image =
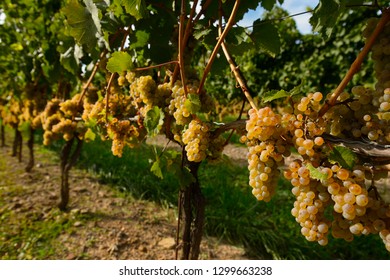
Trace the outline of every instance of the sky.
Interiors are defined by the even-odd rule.
[[[280,6],[288,11],[290,15],[300,13],[306,11],[307,7],[313,8],[317,5],[319,1],[307,0],[284,0],[284,4]],[[298,29],[304,34],[311,33],[311,27],[309,23],[309,19],[312,14],[307,14],[296,16],[294,18],[297,24]],[[254,20],[260,18],[265,10],[261,7],[257,8],[259,9],[249,11],[242,21],[239,22],[239,25],[244,26],[251,26]]]

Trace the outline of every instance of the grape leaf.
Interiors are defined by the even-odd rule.
[[[196,94],[188,94],[185,102],[185,106],[190,113],[193,114],[198,113],[201,108],[201,103],[198,95]]]
[[[67,23],[70,29],[70,35],[81,45],[86,45],[88,49],[93,49],[97,42],[96,34],[100,32],[100,26],[97,13],[98,13],[98,10],[93,8],[94,4],[87,1],[90,10],[82,5],[76,0],[72,0],[62,9],[67,19]],[[95,14],[91,15],[91,10]]]
[[[163,176],[160,164],[160,160],[158,159],[155,161],[154,161],[151,167],[150,171],[156,176],[161,179],[163,179]]]
[[[357,156],[353,151],[348,148],[341,146],[335,146],[330,153],[328,158],[329,162],[333,164],[337,163],[344,168],[351,170],[354,166],[356,162],[357,158]]]
[[[60,54],[60,62],[61,64],[66,70],[75,75],[78,73],[79,69],[80,60],[82,56],[83,55],[80,46],[79,48],[77,44],[76,45],[69,47],[65,52]]]
[[[289,93],[286,91],[282,89],[283,90],[272,90],[264,93],[264,95],[262,99],[263,102],[267,103],[277,99],[284,98],[289,96]]]
[[[107,68],[111,73],[115,73],[115,72],[120,74],[124,72],[125,71],[130,70],[133,68],[133,64],[131,56],[126,52],[118,51],[113,53],[111,57],[108,61],[107,64]]]
[[[310,177],[313,179],[322,180],[326,180],[327,178],[327,174],[324,173],[319,170],[312,165],[313,164],[308,163],[307,165],[306,163],[306,168],[308,169],[310,173]]]
[[[10,45],[10,48],[15,51],[22,51],[23,49],[23,45],[20,43],[14,43]]]
[[[318,5],[314,8],[313,14],[309,20],[314,32],[319,32],[324,38],[329,39],[335,25],[342,11],[342,6],[339,0],[320,0]]]
[[[149,36],[151,35],[147,32],[142,30],[137,30],[135,34],[136,37],[134,42],[130,44],[130,48],[132,49],[137,48],[141,48],[147,45],[149,41]]]
[[[263,22],[259,19],[254,22],[253,32],[249,35],[253,43],[264,51],[272,57],[274,57],[279,54],[281,45],[278,29],[270,22]]]
[[[263,98],[262,101],[266,103],[277,99],[289,97],[293,96],[297,94],[301,93],[301,88],[303,84],[303,81],[300,85],[296,86],[291,90],[287,92],[288,91],[282,90],[284,89],[277,91],[279,90],[272,90],[265,93]]]
[[[144,121],[145,126],[148,132],[149,136],[153,137],[154,136],[158,134],[163,124],[164,116],[164,112],[157,106],[155,106],[147,112]]]
[[[86,6],[86,8],[90,14],[94,24],[96,27],[98,33],[101,33],[101,27],[99,15],[99,11],[96,5],[93,1],[94,0],[84,0],[84,2]]]
[[[146,15],[146,8],[145,1],[143,0],[122,0],[121,3],[125,8],[126,12],[135,17],[137,21],[145,17]]]
[[[275,4],[276,4],[276,0],[262,0],[261,5],[264,8],[269,11],[271,11]]]
[[[209,34],[213,30],[210,28],[208,28],[201,24],[196,24],[194,28],[195,31],[194,31],[193,35],[196,40],[198,40],[204,37]]]
[[[89,128],[88,128],[84,136],[84,140],[87,142],[92,141],[94,141],[96,137],[96,134]]]

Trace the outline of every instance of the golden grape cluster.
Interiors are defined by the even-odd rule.
[[[248,168],[250,172],[249,179],[249,185],[253,188],[252,193],[259,200],[269,201],[275,192],[279,171],[277,167],[282,163],[283,158],[283,154],[287,155],[288,151],[285,146],[285,142],[280,136],[283,132],[283,127],[279,126],[281,122],[281,117],[279,114],[275,114],[270,107],[265,107],[258,110],[252,109],[249,112],[249,119],[246,125],[247,135],[240,140],[246,142],[249,149],[248,156]]]
[[[13,128],[18,128],[18,127],[20,123],[20,119],[19,117],[22,112],[23,107],[21,101],[15,97],[11,96],[11,98],[6,109],[8,112],[3,119],[4,123],[12,127]]]
[[[184,131],[183,135],[183,143],[186,145],[185,148],[187,155],[188,161],[199,162],[203,161],[206,157],[206,151],[208,147],[209,137],[209,128],[207,124],[201,122],[200,120],[194,119],[189,123],[188,128]]]
[[[128,94],[126,94],[118,89],[114,89],[110,95],[109,102],[107,107],[107,98],[100,98],[92,105],[84,106],[84,112],[82,116],[83,120],[88,123],[95,123],[100,129],[103,141],[108,138],[112,140],[112,145],[111,150],[114,155],[121,157],[125,146],[134,147],[138,142],[144,138],[145,132],[140,118],[134,105],[134,99]]]
[[[76,136],[82,138],[86,130],[84,124],[77,119],[80,118],[82,107],[78,105],[80,97],[80,95],[76,94],[70,100],[62,101],[57,98],[53,98],[52,100],[48,101],[44,111],[40,115],[40,122],[44,131],[44,142],[43,140],[44,145],[48,145],[52,143],[53,140],[57,140],[62,136],[64,140],[68,141],[72,139]],[[35,124],[36,126],[39,122],[35,120]]]
[[[172,89],[172,98],[169,105],[168,110],[169,108],[169,114],[173,115],[178,125],[184,125],[188,124],[191,120],[191,113],[185,104],[187,99],[184,88],[182,85],[181,81],[176,81]],[[198,87],[196,83],[192,84],[187,84],[187,90],[188,94],[196,94]]]
[[[151,76],[140,76],[133,72],[129,71],[121,75],[118,79],[118,85],[125,89],[120,94],[124,95],[127,89],[128,94],[121,103],[131,106],[123,112],[137,112],[137,118],[140,128],[146,117],[149,110],[156,106],[161,109],[167,120],[172,139],[181,145],[185,146],[188,161],[196,162],[200,162],[207,158],[214,159],[220,156],[224,145],[223,139],[219,136],[211,137],[209,124],[202,121],[197,117],[197,112],[204,112],[210,110],[213,106],[213,101],[204,91],[198,93],[199,82],[195,80],[190,80],[186,83],[185,88],[179,79],[172,84],[171,82],[156,83]],[[115,122],[115,131],[111,128],[112,134],[116,135],[120,134],[120,137],[116,136],[113,137],[116,147],[123,147],[126,137],[137,134],[133,126],[128,122],[121,124],[122,119],[115,117],[114,122],[110,121],[108,128]],[[125,136],[125,133],[118,133],[126,130],[129,135]],[[190,95],[195,101],[188,100]],[[196,105],[191,103],[196,101]]]
[[[355,165],[345,164],[343,155],[335,156],[341,150],[337,148],[348,143],[359,143],[360,152],[368,142],[370,146],[390,144],[390,102],[390,47],[390,25],[388,24],[374,46],[372,52],[377,82],[374,89],[362,86],[354,86],[350,93],[344,92],[339,95],[335,105],[331,106],[323,116],[320,111],[324,103],[333,98],[332,93],[325,97],[319,92],[310,93],[298,99],[292,98],[291,107],[287,106],[278,111],[267,107],[256,110],[251,108],[246,126],[247,133],[242,139],[248,146],[249,183],[257,199],[268,201],[274,192],[274,187],[269,183],[271,170],[281,168],[279,157],[283,156],[286,167],[283,172],[284,177],[291,182],[292,190],[295,200],[291,213],[300,225],[302,234],[309,241],[315,241],[322,245],[327,245],[329,234],[336,238],[342,238],[348,242],[358,235],[379,234],[390,252],[390,208],[389,201],[382,198],[378,190],[377,180],[383,177],[388,178],[388,172],[376,174],[376,169],[366,165],[368,157],[364,154],[351,160]],[[297,152],[290,157],[287,153],[291,148]],[[375,165],[380,168],[381,163],[371,158]],[[357,151],[347,147],[346,148],[352,155]],[[278,144],[283,146],[285,150],[277,148]],[[277,171],[272,176],[277,177]]]

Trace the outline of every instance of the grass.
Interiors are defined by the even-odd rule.
[[[0,188],[0,207],[1,211],[0,220],[0,253],[1,259],[49,259],[55,255],[57,250],[62,247],[57,240],[58,236],[67,231],[72,230],[72,225],[75,221],[76,217],[65,214],[56,209],[52,209],[44,219],[40,213],[34,212],[28,212],[21,214],[17,214],[14,209],[4,208],[5,203],[2,194],[5,190]],[[12,185],[6,188],[7,192],[18,193],[26,190],[22,186]]]

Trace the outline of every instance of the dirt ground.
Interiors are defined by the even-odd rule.
[[[70,196],[69,211],[64,213],[55,210],[59,199],[59,167],[57,155],[37,148],[36,153],[36,163],[32,172],[28,173],[24,171],[27,159],[20,163],[16,158],[10,156],[10,146],[0,148],[0,219],[3,224],[0,228],[12,228],[11,235],[20,231],[21,223],[27,219],[32,223],[60,219],[71,223],[70,228],[59,233],[54,243],[53,253],[46,258],[55,259],[152,259],[175,259],[175,243],[177,216],[175,211],[152,203],[127,197],[108,186],[100,184],[98,178],[81,170],[72,169],[70,173],[70,183],[71,191]],[[204,237],[201,249],[200,259],[246,259],[243,249],[218,242],[216,238]],[[22,259],[37,258],[36,256],[26,255],[22,250],[18,257]],[[12,212],[12,219],[7,218],[4,214]],[[27,244],[14,244],[21,248]],[[2,238],[1,242],[7,242],[7,238]]]

